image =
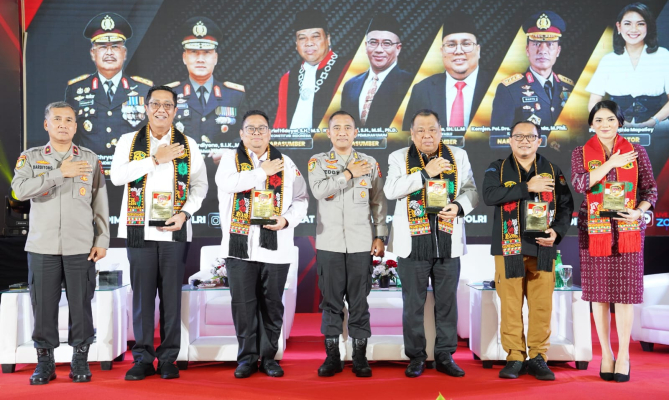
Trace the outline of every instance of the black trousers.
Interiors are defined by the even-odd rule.
[[[133,329],[136,342],[132,349],[135,362],[152,363],[157,357],[160,362],[167,362],[172,363],[176,361],[180,349],[181,309],[181,292],[189,243],[185,242],[145,241],[145,246],[141,248],[127,248],[130,265],[131,286],[133,290]],[[160,315],[160,346],[154,350],[154,333],[155,325],[154,320],[156,291],[160,299],[159,311]]]
[[[434,259],[430,261],[415,261],[399,257],[398,270],[402,285],[403,305],[403,330],[405,353],[410,359],[427,360],[426,341],[424,329],[424,307],[426,299],[428,283],[428,277],[432,281],[435,306],[436,341],[434,350],[435,360],[440,361],[454,353],[457,347],[457,289],[460,272],[460,262],[459,258]]]
[[[29,279],[30,293],[35,323],[32,337],[35,348],[44,348],[51,349],[59,347],[58,320],[59,303],[61,296],[62,283],[64,280],[69,310],[68,335],[68,344],[74,347],[94,343],[94,331],[91,304],[94,294],[96,284],[95,277],[95,262],[87,260],[89,254],[67,255],[51,255],[28,252]]]
[[[322,313],[322,319],[321,332],[326,336],[339,336],[343,331],[344,309],[344,299],[345,297],[349,307],[349,314],[348,327],[350,336],[358,339],[369,338],[371,335],[369,306],[367,299],[371,289],[372,279],[372,256],[369,252],[351,253],[342,253],[318,250],[317,255],[318,285],[323,297],[320,306]]]
[[[283,322],[284,306],[282,302],[282,298],[289,268],[289,264],[274,264],[242,260],[235,258],[226,258],[226,265],[230,287],[232,316],[239,345],[237,360],[239,364],[256,363],[260,357],[273,360],[278,350],[278,343]]]

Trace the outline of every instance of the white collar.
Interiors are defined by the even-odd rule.
[[[113,81],[114,87],[114,91],[118,90],[120,79],[121,81],[122,75],[122,71],[119,71],[115,76],[110,79],[106,79],[102,74],[98,73],[100,80],[101,84],[107,91],[107,87],[105,86],[105,82],[109,80]]]
[[[551,70],[551,73],[548,79],[545,78],[535,71],[534,71],[532,67],[530,65],[530,70],[535,77],[538,81],[542,88],[547,80],[551,82],[552,86],[554,86],[553,78],[553,74]]]
[[[471,73],[463,80],[466,84],[466,88],[467,87],[475,88],[478,72],[478,65],[477,68]],[[446,87],[448,88],[454,86],[456,82],[462,81],[454,78],[447,73],[449,72],[445,72],[446,76]]]
[[[374,75],[376,75],[378,79],[378,84],[380,85],[391,71],[394,69],[397,64],[396,60],[390,67],[381,72],[377,74],[375,74],[371,68],[371,66],[368,71],[368,75],[367,79],[369,80]]]

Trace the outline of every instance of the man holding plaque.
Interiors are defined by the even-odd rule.
[[[270,145],[270,122],[266,114],[258,110],[252,110],[243,115],[240,133],[241,142],[236,150],[224,150],[216,175],[222,235],[221,257],[225,257],[232,300],[232,315],[239,345],[235,378],[246,378],[258,371],[260,358],[260,370],[272,377],[281,377],[285,373],[274,358],[278,349],[278,343],[283,323],[284,308],[282,298],[290,264],[294,259],[293,231],[306,215],[308,204],[308,195],[306,182],[292,160]],[[271,204],[268,211],[267,200]]]
[[[374,158],[356,151],[352,146],[357,133],[354,116],[344,111],[337,111],[330,117],[328,135],[333,145],[329,152],[315,155],[309,161],[309,180],[313,195],[318,201],[317,234],[316,238],[318,282],[323,298],[320,307],[323,312],[321,331],[324,335],[327,358],[318,371],[319,376],[331,376],[342,371],[339,348],[339,335],[343,333],[344,307],[344,296],[347,300],[349,313],[348,330],[353,342],[353,372],[359,377],[369,377],[373,374],[366,358],[367,341],[371,334],[367,297],[370,293],[372,280],[371,274],[372,256],[384,257],[384,242],[388,232],[386,224],[387,203],[383,191],[383,180],[379,166]]]
[[[514,379],[528,372],[540,380],[554,380],[555,376],[546,363],[546,353],[549,346],[552,297],[554,286],[554,261],[556,257],[556,246],[566,234],[569,227],[574,206],[570,190],[560,168],[536,152],[541,141],[539,137],[540,127],[529,121],[519,121],[512,127],[510,145],[513,152],[506,159],[493,162],[486,171],[483,186],[483,197],[486,204],[495,207],[491,251],[495,258],[495,275],[496,289],[501,301],[501,343],[507,354],[507,364],[499,373],[500,378]],[[524,297],[527,297],[528,306],[531,311],[526,345],[522,312]],[[530,360],[526,361],[528,353],[528,347]]]
[[[405,372],[407,377],[419,377],[424,370],[427,357],[424,327],[424,306],[426,299],[429,277],[431,279],[435,301],[436,339],[434,354],[437,371],[456,377],[464,377],[464,372],[453,360],[452,355],[457,349],[457,299],[456,294],[460,269],[460,256],[466,253],[464,217],[476,207],[479,199],[467,153],[461,149],[444,145],[441,141],[441,127],[437,113],[424,109],[418,111],[411,120],[411,136],[413,143],[410,147],[395,151],[389,157],[389,173],[383,189],[389,200],[397,200],[390,242],[387,250],[399,255],[398,268],[402,284],[403,304],[403,331],[405,352],[411,361]]]
[[[188,246],[192,236],[191,216],[198,211],[207,192],[208,186],[205,166],[196,142],[174,127],[173,123],[176,113],[177,95],[169,86],[151,87],[147,95],[147,107],[149,123],[136,132],[124,134],[119,140],[113,160],[110,174],[113,184],[119,186],[124,185],[124,193],[119,220],[119,238],[127,238],[131,284],[133,291],[133,326],[136,343],[133,348],[134,366],[126,373],[125,380],[141,380],[156,373],[153,364],[154,359],[158,357],[158,372],[163,379],[179,378],[179,372],[175,363],[181,344],[180,330],[181,302],[181,292]],[[154,317],[156,291],[160,298],[160,329],[161,345],[154,351]]]

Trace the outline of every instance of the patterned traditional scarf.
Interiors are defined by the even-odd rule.
[[[127,239],[129,247],[138,248],[144,247],[144,236],[146,195],[145,190],[147,174],[133,181],[128,183],[127,200]],[[172,126],[170,136],[170,144],[178,143],[184,146],[184,154],[173,160],[174,172],[174,198],[173,205],[175,214],[179,212],[187,200],[190,181],[191,155],[187,138]],[[129,157],[130,161],[138,161],[150,156],[150,128],[148,123],[136,133],[133,140]],[[184,223],[179,231],[174,231],[172,237],[174,241],[183,242],[187,241],[187,223]]]
[[[408,195],[407,203],[407,212],[412,243],[411,260],[429,260],[433,254],[433,243],[430,224],[425,208],[425,187]],[[442,157],[450,162],[451,169],[440,174],[438,179],[448,179],[448,189],[449,201],[454,202],[458,189],[458,178],[457,169],[451,149],[440,142],[438,150],[438,157]],[[438,254],[450,259],[453,227],[452,221],[445,221],[437,217],[438,225]],[[406,170],[407,174],[415,173],[425,168],[425,161],[420,151],[412,144],[406,156]]]
[[[237,258],[248,259],[248,238],[251,216],[251,197],[252,188],[246,191],[234,194],[231,219],[229,246],[229,255]],[[284,172],[280,170],[277,174],[267,177],[266,182],[266,189],[274,191],[274,214],[278,216],[282,214],[282,210],[284,189]],[[238,172],[254,170],[253,163],[248,153],[248,150],[241,141],[236,152],[235,160]],[[277,250],[278,246],[277,239],[277,231],[270,230],[260,226],[260,247],[270,250]],[[282,154],[273,146],[269,144],[267,161],[283,158]]]
[[[505,274],[507,279],[512,278],[525,277],[525,271],[522,252],[521,234],[524,229],[520,224],[521,216],[521,200],[504,203],[501,208],[502,238],[502,248],[505,264]],[[521,182],[521,174],[520,167],[513,153],[503,161],[500,170],[500,182],[506,187],[511,187]],[[551,272],[557,251],[555,247],[538,246],[537,253],[537,270]],[[535,174],[551,179],[556,179],[553,165],[545,158],[536,153],[534,164]],[[554,219],[556,210],[556,195],[555,189],[551,192],[540,192],[540,201],[548,202],[549,228]]]
[[[588,217],[589,249],[591,256],[610,256],[612,252],[612,222],[617,223],[619,234],[618,252],[622,253],[641,252],[641,239],[639,222],[613,221],[609,218],[600,216],[602,209],[605,176],[587,191]],[[625,182],[626,187],[625,202],[626,207],[632,209],[636,208],[636,197],[638,181],[638,163],[636,160],[631,163],[616,169],[616,181]],[[595,134],[583,147],[583,156],[585,169],[590,172],[602,165],[606,160],[605,150]],[[618,134],[611,154],[619,150],[621,154],[634,151],[632,144]]]

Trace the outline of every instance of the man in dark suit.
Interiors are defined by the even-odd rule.
[[[571,79],[555,73],[552,69],[561,52],[560,39],[566,28],[566,24],[559,15],[551,11],[542,11],[533,15],[524,22],[523,28],[527,36],[526,53],[530,62],[530,66],[524,74],[517,73],[505,79],[498,85],[493,105],[491,119],[491,126],[498,126],[509,127],[516,121],[526,120],[541,126],[551,126],[555,123],[573,89],[574,83]]]
[[[127,53],[125,43],[132,35],[132,29],[127,20],[116,13],[106,12],[97,15],[90,20],[84,31],[84,36],[91,41],[92,46],[90,52],[91,58],[97,69],[95,73],[82,75],[69,81],[65,94],[65,101],[74,107],[77,118],[77,133],[74,138],[78,145],[89,149],[99,156],[104,172],[108,176],[112,158],[118,138],[125,133],[137,130],[137,126],[145,120],[146,114],[144,100],[149,88],[153,85],[152,81],[136,76],[129,76],[122,72]]]
[[[480,45],[477,40],[475,23],[473,18],[468,14],[461,12],[453,12],[445,19],[442,34],[442,45],[441,50],[445,73],[432,75],[414,86],[407,108],[404,114],[403,130],[410,131],[411,119],[418,110],[425,109],[435,110],[440,116],[445,115],[441,122],[446,122],[444,128],[451,127],[467,127],[473,118],[491,80],[490,75],[479,69]]]
[[[400,26],[397,20],[389,14],[381,14],[374,17],[370,24],[366,37],[366,51],[370,66],[369,70],[350,79],[344,86],[342,94],[341,109],[351,113],[356,119],[356,125],[363,127],[389,127],[411,83],[412,75],[405,71],[400,69],[396,61],[401,51]]]
[[[206,155],[217,148],[219,143],[234,141],[235,135],[226,133],[232,128],[236,126],[239,108],[244,99],[245,91],[244,86],[230,82],[220,82],[214,79],[213,73],[218,60],[217,48],[219,40],[223,37],[222,32],[219,28],[211,19],[204,17],[194,17],[189,19],[182,25],[180,37],[183,48],[183,62],[188,71],[189,77],[185,80],[168,84],[177,94],[177,112],[175,120],[175,127],[195,139],[199,145],[201,153]]]

